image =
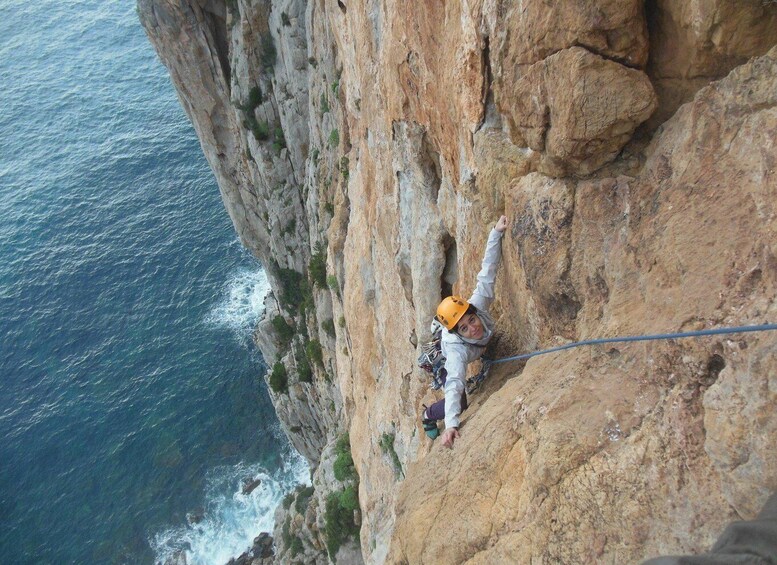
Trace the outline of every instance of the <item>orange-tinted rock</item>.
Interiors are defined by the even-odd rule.
[[[656,0],[647,4],[651,40],[650,59],[647,69],[660,100],[659,109],[650,123],[657,125],[673,114],[679,106],[691,99],[694,93],[713,80],[719,79],[751,57],[763,54],[777,43],[777,7],[776,3],[753,0],[738,2],[723,0],[684,1],[680,0]]]
[[[512,218],[492,311],[498,320],[504,353],[520,352],[584,338],[692,329],[776,319],[775,50],[745,65],[746,57],[765,51],[771,40],[774,3],[746,3],[580,2],[285,2],[282,9],[260,1],[212,2],[140,0],[142,19],[169,69],[220,184],[226,206],[243,240],[266,263],[276,299],[282,302],[291,268],[305,281],[312,253],[322,244],[330,288],[313,288],[314,305],[283,312],[298,327],[293,350],[278,342],[265,321],[259,341],[268,360],[282,359],[291,371],[289,394],[272,394],[277,412],[294,443],[315,466],[318,506],[333,488],[331,442],[347,428],[360,481],[361,549],[367,563],[423,563],[634,562],[649,555],[705,550],[730,518],[751,516],[777,482],[770,446],[775,444],[774,336],[766,335],[580,349],[495,369],[465,415],[462,437],[452,453],[430,444],[417,425],[421,403],[436,399],[414,362],[441,292],[469,292],[474,285],[487,232],[501,212]],[[242,110],[255,84],[265,94],[252,115],[284,129],[286,149],[257,138]],[[324,561],[321,512],[294,516],[310,556]],[[323,343],[323,362],[307,384],[292,373],[306,340]],[[274,72],[263,64],[261,42],[270,32],[277,48]],[[631,136],[657,103],[645,71],[659,92],[658,110],[637,141]]]
[[[728,520],[753,516],[771,491],[777,490],[777,470],[770,446],[777,435],[774,377],[777,336],[766,334],[590,347],[532,359],[518,375],[506,367],[493,369],[483,396],[472,401],[453,452],[435,445],[409,468],[396,501],[396,520],[387,562],[526,563],[541,560],[553,562],[634,562],[660,554],[692,553],[708,549]],[[546,346],[560,342],[546,335],[547,328],[572,329],[574,339],[673,331],[715,326],[762,323],[777,316],[777,172],[773,146],[777,127],[777,52],[776,48],[702,91],[667,123],[648,149],[646,165],[638,176],[570,182],[529,174],[506,195],[508,215],[517,222],[506,241],[505,273],[499,293],[504,310],[500,322],[513,334],[513,316],[535,329],[526,338]],[[553,295],[565,278],[581,306],[570,327],[543,297]],[[446,470],[439,481],[428,481],[429,467]]]
[[[647,76],[641,72],[602,58],[578,47],[563,50],[528,68],[522,78],[516,82],[512,103],[502,102],[501,109],[505,112],[516,145],[525,146],[542,153],[540,171],[553,176],[572,174],[587,175],[615,157],[629,140],[637,126],[648,118],[656,106],[656,98]]]

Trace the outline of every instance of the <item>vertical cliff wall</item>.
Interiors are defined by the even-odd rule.
[[[434,399],[414,362],[441,294],[471,290],[488,230],[500,213],[510,218],[494,309],[501,333],[499,352],[523,351],[578,339],[775,321],[777,270],[775,144],[777,126],[777,4],[759,2],[598,2],[419,2],[139,0],[139,16],[170,74],[198,134],[240,238],[265,264],[274,290],[256,339],[273,371],[268,374],[273,400],[290,439],[315,467],[313,501],[279,511],[276,540],[281,561],[326,562],[333,498],[358,486],[357,542],[329,545],[340,563],[632,562],[655,554],[703,550],[730,518],[751,516],[777,483],[777,464],[769,449],[776,439],[775,337],[767,335],[580,350],[497,368],[465,414],[461,439],[452,452],[430,443],[418,428],[419,406]],[[342,436],[347,431],[358,481],[343,476]]]

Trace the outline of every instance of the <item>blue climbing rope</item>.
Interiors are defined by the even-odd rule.
[[[730,327],[685,332],[649,335],[603,338],[575,342],[556,347],[524,354],[496,359],[492,361],[493,364],[506,363],[504,362],[526,359],[536,356],[584,346],[613,343],[647,341],[699,337],[703,336],[777,330],[777,324],[763,324],[765,325]]]

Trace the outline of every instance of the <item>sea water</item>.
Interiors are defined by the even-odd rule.
[[[168,77],[143,32],[133,3],[126,0],[1,0],[0,11],[0,403],[0,563],[154,563],[185,549],[190,563],[223,563],[248,547],[256,534],[272,527],[272,512],[286,491],[307,479],[307,468],[280,431],[261,376],[265,368],[250,339],[269,289],[261,266],[239,245],[193,131],[178,102]],[[262,478],[261,486],[246,496],[240,485],[248,477]]]

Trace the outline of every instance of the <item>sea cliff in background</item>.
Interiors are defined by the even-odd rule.
[[[418,409],[433,396],[415,363],[418,344],[427,340],[430,317],[443,292],[471,289],[488,229],[502,212],[510,218],[494,308],[503,355],[593,337],[665,332],[777,320],[777,172],[777,3],[669,0],[585,3],[507,2],[423,3],[323,1],[138,0],[140,19],[170,74],[219,183],[225,206],[244,244],[264,263],[273,290],[255,339],[268,363],[273,402],[289,438],[314,468],[313,489],[300,489],[276,515],[276,562],[341,563],[632,562],[658,554],[703,551],[731,518],[752,517],[776,484],[777,339],[769,334],[570,351],[494,370],[466,413],[457,447],[449,452],[419,434]]]

